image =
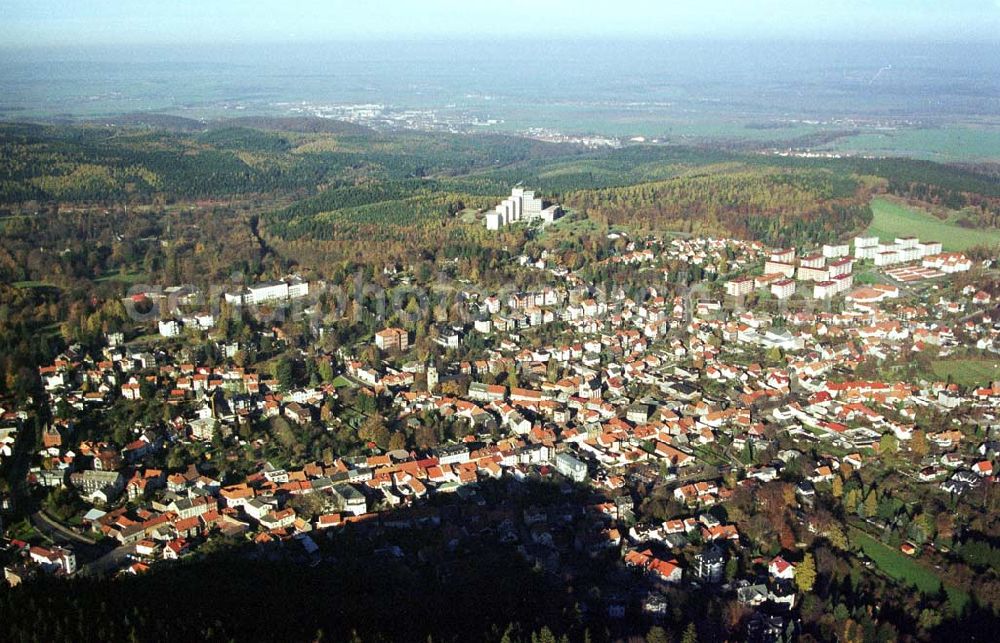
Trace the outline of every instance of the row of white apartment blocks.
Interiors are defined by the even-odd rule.
[[[487,213],[485,218],[487,230],[496,230],[519,221],[529,221],[541,219],[545,222],[550,223],[560,216],[562,212],[558,205],[545,206],[542,199],[535,196],[534,191],[527,191],[522,188],[513,188],[510,196],[497,205],[494,212]]]
[[[828,280],[816,282],[813,287],[813,299],[827,299],[850,290],[853,286],[853,274],[848,273],[846,274],[838,275]]]
[[[824,254],[816,253],[799,258],[796,264],[794,248],[773,251],[765,262],[764,269],[764,275],[779,274],[789,279],[794,277],[801,281],[821,282],[852,273],[854,260],[849,257],[839,257],[827,264],[828,257]]]
[[[893,244],[883,244],[877,236],[869,237],[856,237],[854,241],[855,249],[855,257],[859,259],[873,259],[876,266],[883,266],[918,261],[928,256],[940,254],[942,250],[942,243],[934,241],[922,242],[916,237],[896,237]]]
[[[928,255],[923,258],[922,263],[922,267],[935,269],[947,274],[971,270],[972,266],[972,261],[965,255],[961,253],[947,252]]]
[[[309,294],[309,283],[296,276],[292,276],[281,280],[264,282],[248,286],[239,292],[225,294],[225,301],[232,305],[257,305],[281,302],[304,297]]]
[[[853,259],[847,256],[848,246],[825,245],[821,253],[815,253],[796,260],[794,248],[774,250],[765,262],[763,275],[756,278],[750,277],[737,278],[726,283],[727,294],[733,296],[744,296],[750,294],[755,288],[769,288],[772,295],[779,299],[787,299],[796,292],[796,280],[814,282],[814,298],[826,298],[848,290],[853,284]],[[827,264],[829,257],[834,260]]]

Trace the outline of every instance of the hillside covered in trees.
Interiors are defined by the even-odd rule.
[[[0,202],[11,212],[33,212],[61,205],[108,207],[166,206],[179,203],[252,199],[262,218],[261,234],[278,243],[308,242],[325,255],[346,251],[354,241],[384,235],[393,256],[400,256],[392,244],[438,248],[470,239],[455,215],[465,210],[487,208],[518,182],[561,200],[603,224],[629,224],[652,230],[695,231],[756,238],[778,244],[836,239],[863,229],[870,217],[866,205],[872,192],[881,191],[952,208],[971,208],[979,225],[996,226],[1000,192],[993,178],[969,169],[901,159],[802,159],[741,154],[722,150],[668,146],[630,146],[613,150],[595,150],[510,137],[410,133],[382,134],[354,125],[303,119],[244,119],[208,124],[178,118],[152,127],[142,121],[82,126],[0,125]]]

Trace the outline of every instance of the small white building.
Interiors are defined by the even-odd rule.
[[[830,278],[845,274],[851,273],[853,269],[853,264],[854,260],[848,257],[846,257],[832,262],[829,264],[828,269]]]
[[[858,259],[873,259],[878,252],[879,244],[879,238],[875,236],[864,237],[860,236],[855,238],[854,242],[855,248],[855,257]]]
[[[587,476],[587,467],[585,463],[567,453],[558,453],[555,458],[555,467],[561,474],[577,482],[581,482],[585,480]]]
[[[164,337],[175,337],[181,334],[181,326],[179,322],[175,320],[160,320],[158,326],[159,334]]]

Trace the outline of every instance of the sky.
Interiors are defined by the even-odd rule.
[[[923,41],[999,43],[1000,39],[1000,0],[615,0],[282,0],[0,0],[0,46],[11,48],[62,46],[161,44],[308,43],[350,40],[444,39],[632,38],[750,40],[754,39]]]

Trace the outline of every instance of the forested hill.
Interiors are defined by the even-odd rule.
[[[359,126],[320,119],[241,118],[207,124],[186,119],[144,120],[136,115],[110,125],[64,126],[13,123],[0,125],[0,203],[10,210],[30,210],[21,204],[163,204],[251,198],[265,211],[261,233],[277,243],[304,241],[330,242],[324,253],[376,233],[404,245],[415,240],[439,245],[443,238],[467,235],[455,219],[462,210],[486,208],[520,182],[562,201],[601,223],[624,223],[651,230],[677,230],[757,238],[779,244],[842,238],[864,228],[870,217],[866,205],[872,193],[884,192],[952,209],[966,209],[965,220],[980,226],[996,226],[1000,220],[1000,186],[993,176],[965,168],[904,159],[802,159],[673,146],[629,146],[615,150],[595,150],[506,136],[415,133],[380,134]],[[447,228],[447,234],[427,235],[426,226]]]
[[[566,202],[589,213],[591,218],[610,224],[634,224],[644,228],[686,231],[726,232],[737,237],[764,239],[773,244],[782,245],[809,239],[815,242],[836,240],[847,231],[859,230],[869,223],[871,216],[867,204],[871,183],[826,169],[742,168],[736,170],[693,174],[670,179],[622,187],[569,193]]]
[[[195,131],[174,131],[147,127],[79,126],[57,126],[13,123],[0,126],[0,204],[39,202],[147,203],[157,199],[172,201],[254,195],[314,193],[327,186],[428,176],[462,174],[489,167],[500,167],[521,161],[582,153],[576,148],[511,137],[436,135],[417,133],[382,135],[354,126],[321,127],[308,118],[299,123],[266,119],[238,119]]]

